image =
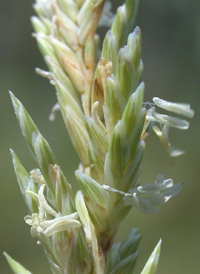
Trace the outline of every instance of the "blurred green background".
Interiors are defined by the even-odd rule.
[[[200,274],[200,178],[200,148],[199,144],[200,136],[200,94],[200,0],[142,0],[140,6],[137,23],[141,27],[143,35],[143,58],[145,66],[144,78],[146,85],[146,101],[151,101],[152,96],[158,96],[164,99],[181,102],[190,102],[195,112],[195,117],[191,120],[190,129],[186,132],[172,132],[172,139],[173,143],[186,150],[186,154],[170,165],[169,161],[156,136],[150,136],[147,140],[147,147],[141,170],[140,183],[151,182],[157,173],[164,173],[169,178],[173,178],[175,182],[183,181],[184,185],[182,193],[163,207],[158,215],[145,216],[136,210],[132,210],[125,220],[117,235],[117,239],[122,239],[131,227],[138,227],[143,236],[140,248],[140,255],[135,273],[140,273],[142,267],[159,239],[163,239],[162,250],[158,274]],[[35,167],[20,131],[14,114],[8,94],[8,88],[22,101],[43,134],[49,142],[57,157],[58,161],[70,182],[74,183],[74,171],[78,165],[78,159],[73,150],[60,115],[58,114],[55,122],[50,122],[48,118],[51,108],[56,102],[54,89],[46,80],[35,74],[34,68],[39,67],[45,69],[45,65],[37,48],[35,40],[31,37],[32,29],[29,18],[34,13],[32,7],[33,1],[21,0],[0,0],[0,85],[1,89],[0,110],[0,145],[1,149],[0,166],[1,175],[0,190],[0,252],[5,251],[23,264],[31,271],[39,274],[50,273],[42,248],[36,244],[36,239],[31,238],[29,228],[23,219],[27,212],[20,193],[13,170],[9,150],[12,147],[28,170]],[[0,254],[0,273],[11,273],[5,259]],[[114,8],[123,1],[113,1]]]

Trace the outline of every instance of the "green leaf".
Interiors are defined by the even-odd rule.
[[[6,257],[7,261],[9,264],[12,270],[15,274],[31,274],[31,272],[29,271],[19,263],[13,259],[5,252],[2,254]]]
[[[152,253],[147,262],[144,268],[141,273],[142,274],[156,274],[159,260],[160,253],[161,247],[161,243],[162,241],[160,240]]]

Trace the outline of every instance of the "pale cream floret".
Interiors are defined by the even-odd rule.
[[[164,174],[156,175],[155,182],[135,187],[129,190],[129,194],[122,191],[120,191],[107,185],[103,185],[103,188],[109,191],[118,193],[124,196],[123,200],[126,206],[134,206],[136,207],[145,214],[150,214],[159,212],[159,209],[156,207],[162,205],[172,198],[178,195],[178,193],[182,190],[183,186],[182,183],[177,183],[175,186],[172,179],[165,179]]]
[[[175,117],[164,114],[157,113],[155,110],[155,107],[151,107],[147,112],[146,117],[147,124],[151,122],[156,123],[152,128],[155,133],[156,133],[164,147],[170,156],[171,157],[177,157],[185,153],[184,152],[184,151],[175,147],[175,146],[171,145],[169,138],[169,129],[170,127],[179,129],[183,130],[187,130],[189,127],[189,122],[185,120]],[[177,103],[170,102],[159,98],[154,96],[153,101],[156,106],[171,112],[188,117],[188,118],[192,118],[194,114],[194,110],[191,109],[189,104]]]
[[[33,237],[39,236],[37,235],[41,233],[42,233],[47,237],[48,237],[57,232],[64,231],[68,229],[69,228],[76,228],[81,226],[80,222],[76,219],[78,219],[78,214],[79,213],[75,212],[69,215],[63,216],[62,217],[60,213],[58,213],[48,204],[44,195],[45,184],[43,184],[40,188],[38,194],[35,193],[31,191],[26,191],[26,194],[30,195],[37,203],[38,205],[38,213],[34,213],[30,216],[28,215],[24,218],[26,223],[31,226],[31,233]],[[55,217],[56,218],[48,220],[47,215],[48,214]]]
[[[155,97],[154,96],[153,101],[158,107],[168,110],[168,111],[172,112],[185,116],[189,118],[192,118],[194,115],[194,110],[191,109],[189,104],[177,103],[171,102],[161,99],[157,97]]]

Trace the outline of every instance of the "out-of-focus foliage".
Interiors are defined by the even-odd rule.
[[[151,100],[152,96],[157,96],[171,101],[190,102],[196,113],[190,125],[190,130],[180,136],[172,133],[172,140],[187,152],[184,156],[177,160],[169,167],[167,157],[156,137],[151,137],[146,141],[149,143],[142,169],[147,172],[140,177],[140,181],[145,183],[154,178],[158,170],[177,181],[182,181],[185,187],[179,197],[164,207],[158,215],[147,217],[133,210],[128,216],[124,225],[118,233],[117,240],[122,239],[130,226],[137,227],[144,236],[141,242],[140,253],[141,254],[136,270],[141,270],[160,237],[163,241],[158,273],[166,274],[171,273],[192,274],[198,274],[200,270],[198,255],[200,251],[199,229],[200,225],[199,178],[199,168],[200,148],[198,141],[200,137],[199,120],[200,82],[199,78],[200,64],[200,21],[199,16],[200,4],[198,0],[150,0],[141,2],[137,22],[143,33],[143,58],[145,66],[144,78],[146,85],[146,101]],[[48,266],[41,249],[29,235],[29,228],[24,223],[23,216],[26,215],[26,210],[12,170],[11,158],[9,154],[9,146],[15,147],[17,153],[27,169],[31,169],[34,165],[27,150],[15,119],[7,91],[12,90],[19,98],[23,98],[23,102],[52,147],[63,170],[72,181],[74,177],[73,170],[77,168],[78,161],[67,137],[61,116],[58,114],[56,121],[52,123],[48,121],[48,116],[52,107],[56,101],[54,90],[46,80],[36,75],[34,71],[34,67],[45,67],[34,40],[31,36],[32,29],[29,18],[33,13],[31,6],[32,1],[20,0],[1,0],[0,7],[0,30],[1,34],[0,51],[0,76],[1,82],[0,109],[0,120],[1,132],[0,136],[1,152],[0,165],[1,169],[0,200],[1,230],[0,251],[6,250],[13,257],[35,273],[48,273]],[[2,273],[11,273],[5,260],[1,257],[0,268]],[[67,166],[64,163],[66,158],[72,157]],[[114,5],[118,6],[122,1],[113,1]],[[57,130],[60,135],[54,135]]]

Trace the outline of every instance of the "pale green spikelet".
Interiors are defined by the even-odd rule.
[[[7,260],[10,266],[13,271],[13,273],[17,274],[21,273],[19,274],[31,274],[31,272],[26,269],[19,263],[12,258],[5,252],[3,253]]]
[[[31,233],[33,237],[37,236],[45,250],[51,267],[55,273],[60,273],[60,271],[68,272],[71,269],[80,269],[85,273],[91,273],[92,269],[90,254],[85,237],[75,206],[75,202],[71,187],[64,176],[59,166],[56,165],[55,157],[50,147],[39,131],[27,112],[19,100],[11,94],[11,96],[17,117],[23,134],[39,168],[31,171],[29,175],[21,164],[15,153],[11,151],[13,159],[13,163],[22,194],[29,209],[30,215],[25,216],[25,222],[31,226]],[[72,266],[70,256],[74,257],[74,252],[80,255]],[[66,266],[66,253],[67,251],[69,263]],[[71,248],[69,243],[73,243],[73,251]],[[84,267],[82,265],[85,260]],[[44,192],[46,187],[46,194]],[[71,231],[69,235],[69,228]]]
[[[145,266],[141,273],[142,274],[156,274],[157,272],[157,268],[160,254],[161,246],[161,240],[160,240],[152,253]]]

